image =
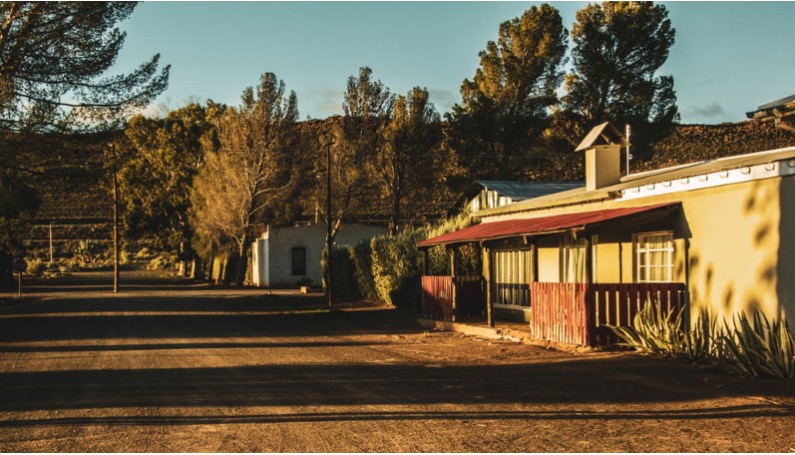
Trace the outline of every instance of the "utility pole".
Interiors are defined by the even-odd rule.
[[[332,220],[331,213],[332,208],[331,205],[331,148],[332,142],[327,142],[327,199],[327,218],[326,222],[327,226],[327,264],[327,289],[328,309],[332,310],[332,228],[331,224]]]
[[[119,256],[118,221],[118,197],[117,174],[117,162],[114,144],[110,145],[113,162],[112,187],[113,191],[113,239],[114,261],[114,275],[113,292],[118,294],[119,288]]]
[[[631,128],[629,124],[625,125],[626,149],[626,174],[629,175],[630,173],[630,161],[632,157],[630,149],[631,145],[630,140],[631,132]]]
[[[52,265],[54,261],[53,246],[53,232],[52,221],[50,221],[49,226],[49,240],[50,258],[49,262],[51,266]]]

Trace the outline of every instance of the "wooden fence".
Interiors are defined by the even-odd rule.
[[[647,304],[651,304],[661,309],[664,314],[669,311],[678,312],[687,302],[687,289],[685,283],[649,283],[605,284],[598,283],[589,285],[588,292],[588,305],[590,325],[589,344],[593,346],[606,346],[620,341],[606,325],[619,326],[631,326],[635,315]]]
[[[481,276],[459,276],[455,277],[447,276],[422,276],[421,283],[422,290],[421,317],[431,319],[453,321],[455,316],[481,316],[484,312],[483,289],[483,281]],[[453,305],[453,298],[454,294],[456,306]],[[453,288],[455,283],[455,293]]]
[[[531,283],[531,317],[530,328],[535,338],[565,343],[594,346],[607,346],[618,341],[617,337],[604,325],[630,326],[635,315],[648,303],[660,307],[663,312],[680,310],[687,303],[687,290],[685,285],[681,283],[584,284],[580,283],[537,283]]]

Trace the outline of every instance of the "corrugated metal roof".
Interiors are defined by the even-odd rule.
[[[795,147],[781,149],[727,157],[675,166],[647,172],[629,175],[622,178],[620,183],[593,191],[587,191],[584,186],[571,190],[531,199],[497,208],[489,209],[477,212],[475,216],[482,217],[535,210],[545,208],[603,200],[616,196],[622,190],[680,179],[688,178],[756,165],[791,159],[795,158]]]
[[[480,180],[475,180],[477,184],[489,190],[493,190],[501,196],[509,197],[514,201],[518,201],[538,197],[579,187],[584,185],[584,182],[580,181],[542,182]]]
[[[528,219],[518,219],[479,224],[416,243],[418,247],[426,247],[445,244],[466,243],[525,235],[539,234],[589,225],[666,207],[674,206],[679,204],[668,203],[639,207],[633,207],[601,210]]]

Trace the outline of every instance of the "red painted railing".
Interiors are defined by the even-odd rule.
[[[531,318],[530,327],[534,337],[556,342],[594,346],[607,346],[619,340],[606,325],[623,326],[631,326],[634,316],[648,303],[659,306],[664,313],[672,309],[676,312],[687,303],[687,290],[685,285],[681,283],[584,284],[575,283],[531,283]]]
[[[458,276],[454,278],[450,276],[422,276],[421,282],[422,290],[421,317],[429,319],[452,321],[454,315],[465,316],[480,315],[484,312],[483,299],[483,279],[479,276]],[[456,304],[454,309],[453,302],[453,289],[454,281],[456,288]]]
[[[453,317],[452,293],[453,282],[451,276],[422,276],[421,282],[422,290],[421,317],[429,319],[452,321]]]
[[[530,284],[531,313],[530,330],[534,338],[564,343],[583,345],[588,345],[587,293],[587,285],[576,283],[549,283],[535,282]]]
[[[678,311],[687,303],[687,287],[681,283],[588,284],[582,283],[549,283],[535,282],[530,284],[530,330],[534,338],[563,343],[593,346],[606,346],[619,341],[606,325],[631,326],[634,316],[648,303],[660,307],[663,312]],[[480,276],[422,276],[422,291],[421,318],[453,321],[455,316],[480,316],[485,311],[483,281]],[[452,305],[454,293],[456,297],[456,306]]]

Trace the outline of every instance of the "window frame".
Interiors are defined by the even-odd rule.
[[[667,230],[660,231],[652,231],[633,234],[633,281],[636,283],[660,283],[673,282],[675,246],[673,231]],[[650,243],[647,239],[656,236],[666,236],[664,241],[667,245],[661,248],[653,248],[643,247],[640,245]],[[659,280],[653,279],[650,272],[654,269],[660,269],[664,270],[664,279]],[[652,264],[653,253],[666,253],[658,257],[662,258],[662,264]],[[645,256],[646,260],[642,260],[642,256]]]

